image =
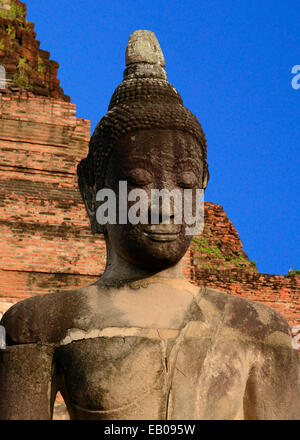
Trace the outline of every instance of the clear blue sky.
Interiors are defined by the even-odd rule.
[[[207,136],[209,165],[211,177],[205,199],[222,205],[236,228],[250,259],[256,261],[260,272],[284,274],[291,268],[300,270],[299,210],[300,89],[294,90],[291,85],[293,65],[300,65],[300,0],[175,0],[171,1],[155,0],[147,1],[127,0],[53,0],[49,1],[27,0],[28,19],[36,24],[37,37],[41,42],[41,48],[51,52],[51,58],[60,63],[59,76],[63,89],[77,105],[77,116],[92,120],[92,130],[105,113],[111,96],[116,86],[121,82],[124,68],[124,56],[129,34],[138,29],[147,29],[155,32],[165,56],[168,78],[181,94],[185,104],[199,119]]]

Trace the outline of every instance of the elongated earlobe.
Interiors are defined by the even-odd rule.
[[[207,186],[209,179],[209,172],[207,164],[206,165],[204,171],[203,177],[202,188],[205,190]]]

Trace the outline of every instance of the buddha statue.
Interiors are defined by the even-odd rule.
[[[107,113],[98,124],[91,139],[88,156],[78,165],[78,180],[93,232],[105,235],[107,246],[107,264],[103,276],[91,286],[29,298],[16,304],[6,312],[0,323],[6,330],[6,349],[0,351],[0,419],[51,419],[56,394],[60,390],[72,419],[121,420],[300,419],[299,368],[297,352],[292,346],[292,335],[288,324],[280,314],[267,306],[213,289],[190,284],[182,275],[182,260],[193,237],[187,230],[189,223],[183,218],[181,223],[176,221],[175,202],[166,215],[161,198],[158,204],[150,203],[152,189],[174,191],[183,196],[188,189],[194,197],[196,189],[205,189],[208,179],[205,135],[196,117],[184,107],[181,97],[168,81],[164,66],[164,58],[155,35],[148,31],[136,31],[130,37],[126,53],[126,68],[123,81],[114,92]],[[129,222],[127,216],[134,205],[129,194],[137,190],[148,196],[140,200],[139,209],[143,214],[143,222]],[[115,195],[115,215],[105,218],[101,190]],[[120,184],[126,182],[126,193],[121,195]],[[193,196],[190,200],[193,211],[196,205]]]

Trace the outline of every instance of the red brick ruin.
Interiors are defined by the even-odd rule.
[[[49,59],[49,52],[40,49],[34,30],[34,24],[26,21],[26,5],[17,0],[0,0],[0,65],[5,67],[7,74],[5,88],[0,89],[0,237],[1,243],[0,266],[0,314],[14,303],[27,297],[91,284],[101,275],[105,266],[105,244],[103,236],[92,235],[83,203],[77,186],[76,165],[87,153],[90,134],[90,121],[76,117],[76,107],[64,93],[57,78],[58,63]],[[212,287],[267,304],[283,314],[291,326],[300,324],[300,275],[271,275],[258,273],[255,263],[249,261],[236,230],[221,206],[206,201],[205,206],[205,229],[202,235],[195,237],[184,261],[185,276],[194,283]]]

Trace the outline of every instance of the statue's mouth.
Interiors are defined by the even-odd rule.
[[[178,225],[158,225],[160,226],[155,225],[151,225],[143,230],[144,234],[152,240],[154,241],[167,242],[174,241],[178,238],[180,231],[181,227]],[[173,227],[176,226],[175,228]]]

